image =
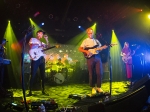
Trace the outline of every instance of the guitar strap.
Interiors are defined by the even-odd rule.
[[[98,39],[94,39],[96,42],[96,46],[100,45],[99,44],[97,40]]]

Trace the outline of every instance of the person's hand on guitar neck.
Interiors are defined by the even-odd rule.
[[[108,48],[108,47],[109,46],[105,45],[101,47],[103,49],[101,50]]]

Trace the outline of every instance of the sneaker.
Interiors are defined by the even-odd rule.
[[[92,88],[92,94],[96,94],[97,93],[95,88]]]
[[[105,92],[100,88],[95,89],[97,90],[97,92],[101,93]]]

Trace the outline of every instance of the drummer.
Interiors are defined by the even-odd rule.
[[[57,63],[55,64],[59,66],[63,66],[65,65],[61,62],[61,58],[59,58]]]
[[[56,71],[61,72],[63,67],[64,67],[64,65],[61,60],[61,58],[59,58],[57,63],[56,63],[58,70]]]

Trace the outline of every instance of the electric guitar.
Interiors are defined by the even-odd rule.
[[[100,51],[107,48],[109,46],[113,46],[118,44],[112,44],[108,45],[105,45],[101,47],[97,48],[97,45],[93,47],[89,47],[84,49],[87,50],[91,53],[87,54],[83,52],[84,56],[84,57],[88,59],[92,57],[93,55],[98,54],[97,51]]]
[[[43,53],[45,51],[53,48],[57,48],[61,46],[57,45],[54,45],[56,46],[49,47],[44,49],[40,48],[31,49],[29,50],[29,54],[32,60],[36,61],[37,60],[42,56],[43,56],[47,55]]]
[[[123,53],[122,59],[124,63],[127,63],[132,57],[135,53],[134,54],[128,53],[130,54],[127,54]],[[140,48],[140,45],[138,46],[137,47],[134,51],[135,52],[136,52],[136,50]]]

